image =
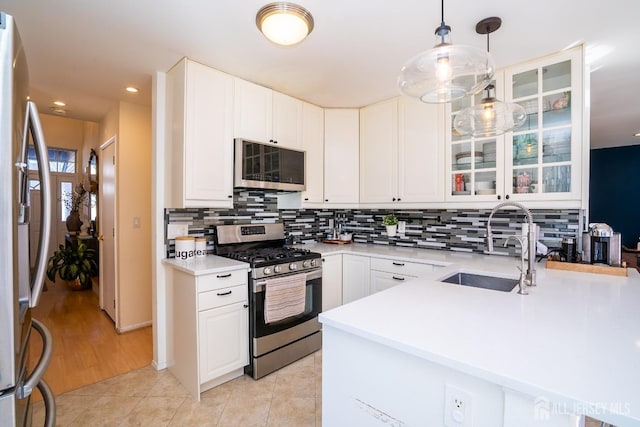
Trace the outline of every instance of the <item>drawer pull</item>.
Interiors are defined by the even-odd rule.
[[[219,296],[223,296],[232,294],[232,292],[230,289],[229,291],[218,293],[216,294]]]
[[[215,277],[220,278],[226,278],[231,277],[232,274],[230,273],[222,275],[218,275]]]
[[[406,264],[402,263],[393,262],[393,265],[398,266],[403,266]]]
[[[399,281],[403,281],[406,279],[403,277],[392,276],[393,279]]]

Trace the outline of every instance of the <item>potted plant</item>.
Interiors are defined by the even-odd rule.
[[[392,213],[388,214],[383,216],[383,223],[386,227],[388,236],[392,237],[396,235],[398,220],[396,216]]]
[[[88,193],[82,184],[78,184],[68,197],[64,198],[65,207],[69,210],[69,214],[66,219],[66,224],[68,232],[79,232],[83,223],[80,218],[80,214],[79,210],[81,205],[88,198]]]
[[[98,270],[95,250],[87,248],[84,243],[78,242],[77,246],[73,245],[65,246],[61,244],[48,261],[47,272],[47,276],[50,281],[54,282],[57,273],[61,279],[66,281],[68,286],[74,290],[80,290],[89,289],[92,283],[91,278],[97,274]]]

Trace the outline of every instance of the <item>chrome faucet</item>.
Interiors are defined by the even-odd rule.
[[[526,287],[525,285],[526,281],[525,274],[525,269],[524,254],[525,242],[527,239],[527,237],[518,235],[509,235],[502,246],[506,247],[508,243],[511,239],[517,240],[520,244],[521,248],[521,263],[520,267],[518,267],[520,271],[520,275],[518,283],[519,289],[517,293],[523,295],[527,295]]]
[[[495,206],[490,213],[487,225],[487,249],[489,253],[493,252],[493,237],[491,227],[491,221],[494,214],[499,210],[505,207],[515,207],[521,209],[526,214],[528,225],[527,241],[528,245],[528,264],[525,279],[525,283],[529,286],[536,286],[535,262],[536,246],[535,233],[532,213],[530,210],[521,204],[516,202],[506,201]],[[522,249],[522,260],[524,264],[524,242],[521,241]]]

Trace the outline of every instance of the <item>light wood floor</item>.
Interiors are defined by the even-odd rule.
[[[59,282],[53,285],[47,284],[48,290],[42,294],[39,306],[32,310],[32,317],[39,320],[49,329],[53,337],[54,345],[53,357],[44,378],[56,395],[107,379],[130,371],[150,365],[152,358],[152,339],[151,326],[123,334],[116,333],[112,320],[100,309],[98,296],[92,290],[80,291],[69,291],[64,283]],[[30,361],[33,366],[41,353],[42,341],[37,333],[33,333],[30,348]],[[41,397],[33,395],[36,401]]]

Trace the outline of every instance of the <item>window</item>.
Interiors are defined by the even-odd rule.
[[[76,173],[76,150],[71,150],[55,148],[49,148],[48,151],[50,172],[68,173]],[[28,150],[28,166],[29,170],[36,171],[38,170],[38,165],[34,146],[30,146]]]

